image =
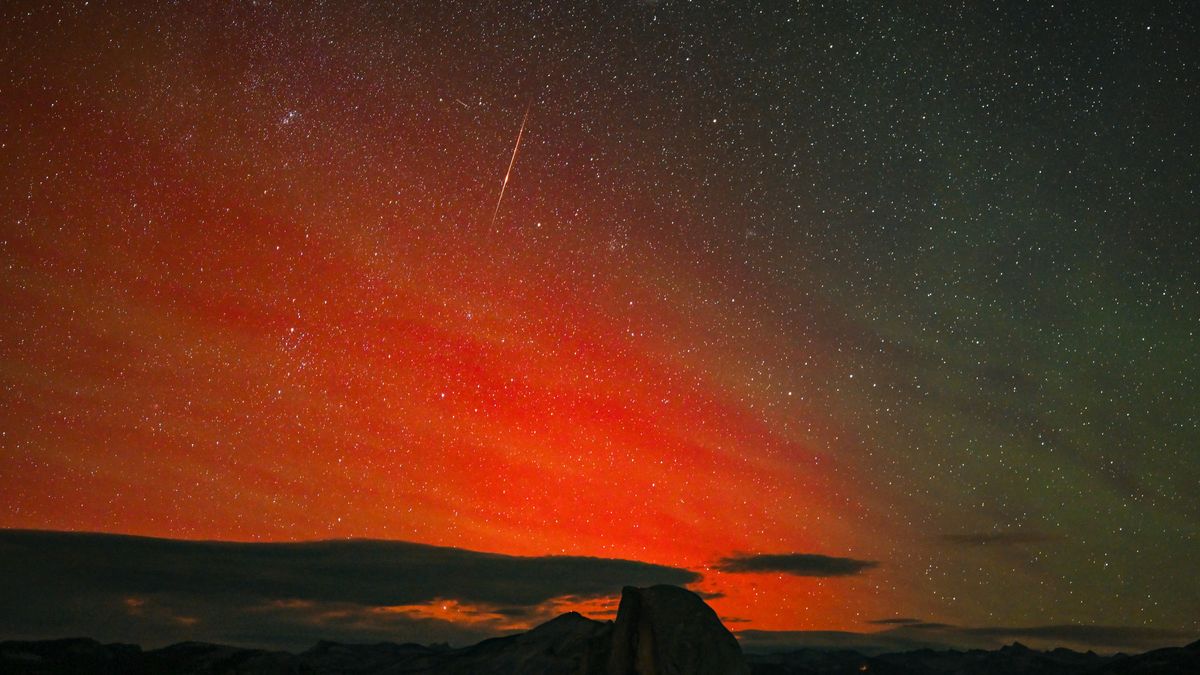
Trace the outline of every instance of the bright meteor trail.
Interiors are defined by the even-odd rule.
[[[499,197],[492,218],[491,225],[494,226],[508,181],[510,177],[515,161],[523,133],[529,114],[529,108],[528,105],[517,136],[509,166],[506,172],[502,185]]]

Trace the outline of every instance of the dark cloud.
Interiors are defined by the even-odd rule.
[[[527,619],[536,614],[536,609],[528,607],[501,607],[492,609],[492,612],[498,615],[520,619]]]
[[[741,554],[724,558],[714,567],[720,571],[731,573],[754,573],[775,572],[810,577],[853,576],[879,566],[878,562],[839,557],[834,557],[817,554],[790,553],[788,554]]]
[[[888,618],[871,620],[866,622],[866,623],[878,625],[892,625],[915,624],[921,623],[921,619],[914,618],[898,617],[896,618]]]
[[[1159,648],[1187,644],[1199,637],[1193,632],[1132,626],[1080,625],[1055,625],[1024,627],[960,627],[940,623],[918,622],[889,624],[895,626],[886,630],[865,633],[828,631],[779,631],[745,630],[737,633],[740,642],[747,651],[763,653],[792,651],[805,648],[838,649],[852,649],[868,654],[925,649],[994,649],[1018,640],[1040,650],[1061,647],[1110,653],[1120,651],[1138,652]]]
[[[852,649],[867,655],[929,648],[940,649],[949,647],[946,643],[905,634],[894,630],[866,633],[839,631],[772,631],[751,629],[736,632],[744,651],[755,653],[779,653],[805,649]]]
[[[1142,626],[1074,625],[1068,624],[1025,627],[987,627],[954,629],[968,635],[995,639],[1003,642],[1012,640],[1033,641],[1054,644],[1070,644],[1108,648],[1120,648],[1142,650],[1171,645],[1177,645],[1197,639],[1197,633],[1176,630],[1153,628]]]
[[[1054,541],[1059,537],[1037,532],[978,532],[970,533],[942,534],[940,539],[945,542],[965,546],[983,546],[987,545],[1002,546],[1033,544]]]
[[[700,579],[695,572],[633,561],[567,556],[515,557],[396,541],[350,540],[292,543],[197,542],[100,534],[0,530],[0,634],[13,638],[82,635],[154,645],[181,639],[201,639],[259,646],[302,647],[320,638],[356,640],[470,641],[494,634],[512,618],[535,619],[559,602],[613,596],[625,585],[688,584]],[[420,608],[453,602],[464,620],[450,622]]]

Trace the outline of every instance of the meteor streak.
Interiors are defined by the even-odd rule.
[[[530,109],[528,105],[514,146],[514,148],[509,166],[504,178],[498,200],[492,218],[491,225],[494,227],[506,187],[512,171],[528,117]]]

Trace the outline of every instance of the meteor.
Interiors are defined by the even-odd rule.
[[[505,190],[513,168],[526,123],[528,119],[530,107],[528,105],[517,136],[509,166],[502,183],[501,189],[493,215],[491,225],[494,227]]]

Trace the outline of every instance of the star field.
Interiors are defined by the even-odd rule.
[[[958,3],[882,8],[870,3],[622,3],[589,8],[567,3],[16,3],[0,10],[0,526],[247,541],[367,537],[529,556],[557,554],[623,558],[696,571],[722,617],[757,630],[865,630],[869,621],[899,616],[964,625],[1108,624],[1199,631],[1200,508],[1196,507],[1200,305],[1196,12],[1188,3]],[[811,555],[850,559],[834,573],[775,558],[776,567],[727,561],[750,555]],[[529,117],[494,224],[492,214],[525,110]]]

